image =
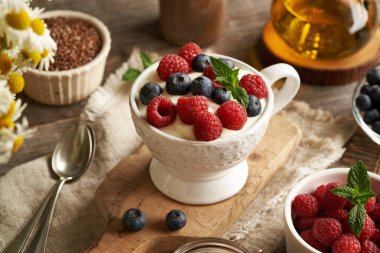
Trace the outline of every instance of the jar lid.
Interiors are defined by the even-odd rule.
[[[209,237],[211,238],[205,238],[190,242],[183,245],[174,251],[173,253],[250,253],[249,251],[238,244],[234,242],[225,239],[217,238],[213,238]]]

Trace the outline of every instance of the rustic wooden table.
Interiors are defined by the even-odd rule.
[[[39,0],[33,0],[32,5],[44,7],[48,10],[59,9],[69,9],[82,11],[95,16],[102,20],[110,29],[112,38],[112,48],[107,63],[105,77],[119,67],[128,57],[134,46],[138,46],[148,51],[153,51],[161,53],[178,50],[178,47],[167,43],[160,35],[158,22],[159,14],[158,0],[114,0],[110,1],[98,0],[77,1],[73,0],[55,0],[51,1]],[[227,16],[224,30],[217,41],[211,46],[215,51],[224,54],[246,61],[260,35],[262,28],[269,17],[270,0],[242,0],[236,1],[228,0],[227,5]],[[7,165],[0,166],[0,171],[34,159],[52,152],[58,138],[63,130],[76,121],[86,101],[71,106],[57,107],[46,106],[32,101],[22,94],[22,99],[29,104],[25,112],[31,126],[38,129],[33,138],[28,140],[23,147],[12,159]],[[334,115],[351,115],[351,98],[354,84],[335,87],[326,87],[302,85],[296,99],[308,102],[314,108],[319,108],[330,111]],[[379,172],[380,168],[380,147],[374,144],[362,131],[358,129],[347,145],[347,150],[344,156],[336,165],[347,165],[358,159],[363,159],[371,170]]]

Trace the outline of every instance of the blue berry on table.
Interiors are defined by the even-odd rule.
[[[230,91],[229,91],[222,87],[218,87],[213,90],[211,96],[213,101],[218,104],[220,105],[227,101],[229,101],[231,99],[231,95]]]
[[[210,65],[211,63],[209,56],[205,54],[199,54],[195,56],[192,62],[192,69],[197,72],[203,72],[203,71],[205,67]]]
[[[372,102],[371,97],[365,94],[361,94],[356,98],[355,103],[358,109],[362,111],[366,111],[372,108]]]
[[[376,85],[376,86],[373,87],[370,91],[370,95],[373,101],[380,101],[380,87]]]
[[[247,110],[247,113],[248,117],[254,117],[260,114],[261,110],[261,103],[259,99],[255,96],[253,95],[249,95],[249,103],[246,110]]]
[[[169,229],[174,230],[178,230],[184,227],[187,221],[187,218],[184,212],[180,210],[174,209],[167,214],[165,221]]]
[[[371,124],[375,122],[376,121],[380,120],[380,114],[378,110],[376,109],[372,109],[364,113],[363,119],[366,124]]]
[[[363,86],[362,86],[360,90],[360,94],[364,94],[369,95],[371,90],[371,89],[374,87],[367,84]]]
[[[379,66],[375,68],[370,70],[367,74],[366,77],[367,82],[371,85],[375,85],[376,84],[380,85],[380,64]]]
[[[219,58],[219,60],[220,60],[230,67],[232,69],[236,68],[235,67],[235,65],[233,61],[227,58]]]
[[[193,95],[202,95],[208,97],[210,97],[212,93],[213,89],[213,81],[207,77],[203,76],[200,76],[196,78],[191,82],[190,90]]]
[[[191,79],[189,76],[183,73],[175,73],[171,75],[170,75],[166,82],[166,89],[169,94],[176,95],[184,95],[188,93],[190,91]]]
[[[374,122],[372,126],[372,130],[378,134],[380,134],[380,120],[375,122]]]
[[[125,229],[131,231],[137,231],[142,230],[145,226],[147,222],[145,215],[142,211],[136,208],[131,208],[126,211],[123,216],[123,224]]]
[[[154,83],[147,83],[140,89],[139,96],[140,100],[144,105],[148,105],[153,98],[158,96],[162,93],[162,89],[158,84]]]

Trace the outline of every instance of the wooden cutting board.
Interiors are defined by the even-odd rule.
[[[235,196],[227,200],[212,205],[198,206],[182,204],[166,197],[154,187],[149,175],[148,167],[152,157],[146,146],[142,146],[137,152],[121,161],[108,175],[96,191],[96,202],[103,216],[108,222],[108,227],[101,239],[87,251],[93,253],[102,252],[145,252],[154,253],[171,252],[180,245],[197,237],[221,237],[248,206],[277,170],[282,167],[297,144],[301,135],[299,128],[283,116],[277,115],[272,118],[266,134],[261,142],[248,158],[249,174],[247,182],[243,189]],[[147,218],[147,225],[141,232],[123,232],[122,216],[125,211],[133,207],[140,208],[145,214]],[[166,214],[173,209],[181,209],[186,213],[188,220],[186,226],[178,231],[170,231],[165,224]]]

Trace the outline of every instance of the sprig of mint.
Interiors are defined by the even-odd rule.
[[[122,79],[122,80],[127,81],[133,81],[137,79],[137,78],[141,73],[141,71],[137,69],[133,68],[130,68],[123,74]],[[154,62],[149,55],[149,54],[144,51],[141,51],[140,54],[140,58],[142,62],[144,69],[148,68],[148,67],[154,63]]]
[[[351,202],[355,206],[349,211],[348,218],[348,223],[355,235],[359,237],[363,229],[366,215],[366,210],[364,206],[370,198],[377,195],[371,189],[371,184],[369,176],[367,172],[367,168],[362,161],[357,161],[350,169],[348,175],[347,181],[347,185],[338,187],[330,191],[335,194],[346,199]]]
[[[216,81],[220,82],[223,87],[231,92],[232,97],[235,99],[245,108],[247,107],[249,102],[249,98],[247,93],[245,89],[241,88],[238,84],[239,84],[238,73],[239,73],[239,69],[232,69],[222,61],[214,57],[210,56],[211,64],[213,67],[214,72],[216,77],[215,81]]]

